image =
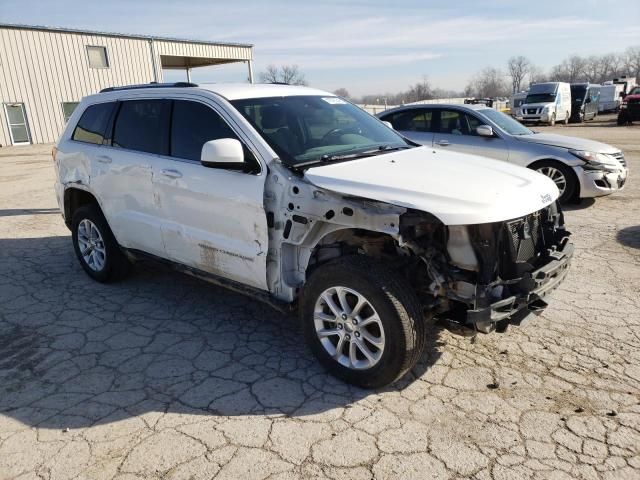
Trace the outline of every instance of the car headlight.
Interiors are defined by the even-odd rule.
[[[548,113],[549,111],[549,107],[547,106],[543,108],[543,113]]]
[[[628,104],[627,103],[626,101],[623,101],[620,106],[621,109],[626,109]]]
[[[580,150],[569,150],[569,153],[577,157],[585,162],[584,169],[590,170],[594,170],[617,171],[621,169],[621,165],[618,160],[608,155],[600,153]]]

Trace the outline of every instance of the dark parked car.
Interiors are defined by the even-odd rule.
[[[634,87],[624,98],[620,107],[617,121],[618,125],[630,124],[631,122],[640,120],[640,87]]]
[[[592,120],[597,116],[600,94],[600,85],[585,83],[570,84],[572,103],[570,122],[579,122],[581,123],[587,120]]]

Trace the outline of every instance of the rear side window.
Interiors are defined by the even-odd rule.
[[[413,109],[411,110],[395,113],[381,119],[390,122],[396,131],[405,131],[428,132],[432,131],[432,111],[424,109]]]
[[[72,136],[72,140],[93,144],[102,145],[104,141],[106,129],[115,103],[111,102],[92,105],[85,110],[76,126]]]
[[[171,139],[171,156],[189,160],[200,161],[202,148],[205,142],[225,138],[239,139],[218,113],[211,108],[201,103],[190,101],[175,100],[173,108]]]
[[[169,121],[171,102],[167,100],[132,100],[122,102],[115,123],[113,135],[113,146],[148,153],[168,155]]]

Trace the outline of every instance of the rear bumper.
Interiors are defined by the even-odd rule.
[[[544,309],[547,304],[543,299],[560,285],[566,276],[574,253],[574,247],[567,238],[562,248],[552,253],[547,263],[536,270],[523,277],[519,284],[520,289],[523,293],[500,300],[484,308],[467,311],[467,323],[474,325],[475,329],[484,333],[488,333],[496,329],[496,323],[507,320],[521,310],[526,309],[537,311]]]

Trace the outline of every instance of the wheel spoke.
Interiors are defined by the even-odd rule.
[[[355,339],[352,339],[349,344],[349,360],[351,367],[355,367],[358,361],[356,349],[357,347]]]
[[[315,312],[314,315],[314,319],[318,321],[325,322],[335,323],[337,319],[335,318],[337,317],[329,315],[322,312]]]
[[[340,317],[341,313],[342,313],[339,308],[335,303],[333,300],[332,295],[331,295],[326,292],[322,294],[322,299],[323,299],[325,303],[336,317]]]
[[[344,345],[345,339],[344,335],[341,335],[338,342],[336,346],[336,351],[334,355],[334,359],[338,360],[342,354],[342,352]]]
[[[349,314],[351,310],[347,301],[346,295],[347,293],[345,289],[343,288],[338,288],[337,290],[337,294],[340,305],[342,312]]]
[[[366,318],[361,320],[359,324],[360,328],[363,328],[373,323],[375,323],[381,325],[381,323],[379,317],[375,313],[370,316]]]
[[[380,350],[384,347],[385,341],[384,343],[384,338],[380,337],[376,337],[372,335],[372,334],[365,330],[362,330],[361,333],[362,337],[370,343]]]
[[[357,343],[357,347],[368,360],[370,363],[374,363],[376,360],[374,354],[369,349],[366,345],[365,343],[358,339]]]
[[[358,297],[358,301],[356,305],[353,309],[351,313],[352,316],[354,317],[358,316],[363,307],[367,304],[367,302],[365,298],[359,295]]]
[[[343,332],[337,329],[324,329],[322,330],[318,330],[317,333],[320,338],[325,338],[331,336],[337,335],[341,335],[342,333]]]

